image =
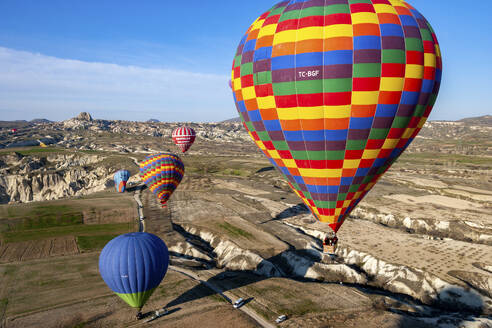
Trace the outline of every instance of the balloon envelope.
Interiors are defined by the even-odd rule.
[[[196,137],[196,133],[193,129],[189,127],[184,126],[176,129],[172,132],[172,138],[175,144],[179,147],[183,154],[184,153],[185,153],[191,146],[194,142]]]
[[[149,188],[158,198],[162,205],[165,205],[167,201],[182,180],[184,173],[184,165],[180,158],[177,155],[168,153],[162,153],[148,156],[140,165],[140,177]]]
[[[137,232],[118,236],[109,242],[103,249],[99,258],[99,270],[103,279],[112,291],[114,292],[133,308],[141,308],[161,282],[167,272],[169,261],[169,255],[167,247],[163,241],[158,237],[152,234],[143,232]]]
[[[288,180],[291,187],[320,221],[329,223],[334,231],[338,230],[348,215],[412,141],[425,123],[437,98],[441,77],[441,55],[436,37],[430,25],[422,15],[406,2],[393,0],[298,0],[280,2],[262,15],[252,24],[239,44],[232,68],[232,87],[237,109],[246,128],[257,145]]]
[[[114,176],[115,187],[117,191],[117,192],[122,193],[125,191],[127,181],[129,180],[130,176],[130,172],[126,170],[120,170],[116,172]]]

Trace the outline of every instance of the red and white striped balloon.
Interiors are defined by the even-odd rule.
[[[194,142],[196,137],[196,133],[195,132],[192,128],[184,126],[185,127],[180,127],[174,130],[172,134],[172,138],[175,144],[181,149],[182,153],[185,153],[191,146]]]

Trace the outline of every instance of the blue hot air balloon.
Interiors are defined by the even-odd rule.
[[[116,189],[118,192],[123,193],[125,190],[127,181],[129,180],[130,176],[130,172],[126,170],[120,170],[116,172],[114,176],[114,180]]]
[[[152,234],[143,232],[136,232],[118,236],[113,239],[105,246],[100,255],[99,260],[99,270],[103,279],[112,291],[114,292],[132,307],[140,310],[161,282],[167,271],[169,263],[169,253],[166,244],[158,237]]]

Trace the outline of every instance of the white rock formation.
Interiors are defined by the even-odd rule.
[[[84,195],[104,190],[108,181],[112,179],[112,172],[108,168],[101,166],[94,168],[86,167],[89,165],[98,163],[104,159],[98,156],[80,156],[72,154],[73,155],[50,155],[46,159],[33,157],[25,157],[21,158],[13,156],[4,159],[7,163],[10,172],[0,175],[0,201],[4,203],[11,202],[19,202],[24,203],[34,201],[42,201],[59,199],[68,197]]]

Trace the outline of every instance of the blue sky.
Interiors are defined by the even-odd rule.
[[[96,118],[139,120],[154,118],[164,121],[218,121],[237,116],[231,94],[227,85],[233,56],[238,42],[252,21],[276,2],[263,0],[235,1],[99,0],[0,0],[0,120],[44,118],[62,120],[72,117],[82,111],[88,111]],[[415,0],[411,2],[432,24],[438,35],[444,57],[444,72],[441,92],[431,119],[453,120],[467,117],[492,114],[491,102],[487,100],[492,89],[489,81],[492,74],[491,1],[475,1],[471,6],[461,0]]]

